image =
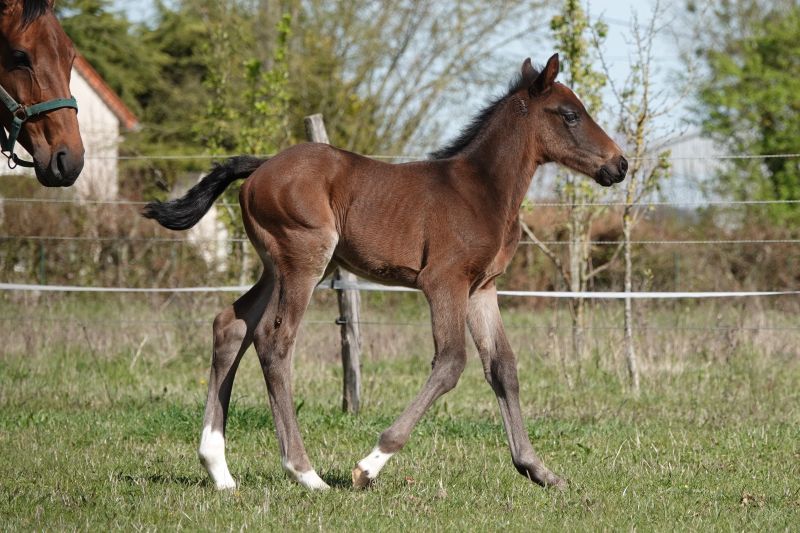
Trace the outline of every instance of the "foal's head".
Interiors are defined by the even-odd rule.
[[[527,101],[530,132],[544,160],[559,163],[593,178],[601,185],[606,186],[621,182],[625,177],[628,166],[621,149],[591,117],[573,91],[560,83],[555,82],[559,69],[559,59],[557,53],[550,58],[542,71],[538,72],[532,67],[530,59],[526,59],[522,67],[523,82],[518,97]]]
[[[83,166],[84,150],[78,127],[76,108],[63,106],[28,114],[25,110],[36,104],[57,102],[71,97],[69,81],[75,53],[72,43],[59,24],[53,12],[51,0],[0,0],[0,84],[14,101],[22,106],[14,115],[23,120],[18,140],[33,157],[36,174],[39,181],[45,186],[69,186],[76,180]],[[14,116],[6,104],[0,103],[0,122],[10,132]]]

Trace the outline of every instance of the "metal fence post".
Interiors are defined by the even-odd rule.
[[[360,368],[361,339],[359,326],[360,298],[359,290],[345,289],[337,289],[337,296],[340,315],[336,322],[340,325],[341,339],[341,354],[343,366],[343,398],[342,407],[345,412],[358,413],[360,404],[361,379]],[[305,125],[308,141],[330,144],[322,114],[315,114],[305,117]],[[357,280],[356,276],[345,270],[337,268],[334,274],[334,281],[346,286],[355,284]]]

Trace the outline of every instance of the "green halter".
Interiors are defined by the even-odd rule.
[[[75,97],[54,99],[49,101],[28,106],[19,103],[0,85],[0,100],[11,113],[13,117],[12,126],[7,134],[4,128],[0,127],[0,152],[8,158],[9,168],[15,168],[16,166],[33,167],[33,162],[22,160],[14,153],[14,148],[23,124],[28,120],[34,117],[57,109],[68,108],[79,109]]]

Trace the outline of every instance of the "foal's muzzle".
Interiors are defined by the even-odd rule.
[[[610,161],[602,166],[595,175],[596,182],[603,186],[608,187],[614,184],[623,181],[626,175],[628,167],[628,163],[626,159],[620,155]]]

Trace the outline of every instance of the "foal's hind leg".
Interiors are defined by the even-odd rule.
[[[253,332],[263,313],[270,296],[273,284],[271,272],[265,272],[260,281],[244,295],[217,316],[213,325],[214,339],[213,357],[208,386],[208,395],[198,456],[218,489],[234,489],[236,484],[229,471],[225,457],[225,441],[224,437],[228,408],[235,374],[242,355],[252,342]]]
[[[359,461],[352,473],[353,486],[357,488],[365,488],[375,479],[390,457],[405,445],[413,428],[436,399],[455,387],[466,365],[465,334],[465,322],[467,291],[467,284],[452,283],[451,287],[440,286],[434,293],[426,293],[430,305],[435,347],[435,355],[431,374],[418,395],[390,427],[381,434],[377,446],[366,457]]]
[[[292,357],[298,328],[315,286],[324,274],[333,249],[333,244],[315,246],[309,243],[310,237],[303,240],[307,248],[306,253],[315,250],[324,250],[319,257],[304,257],[302,266],[290,265],[284,262],[278,268],[275,290],[255,335],[255,345],[265,378],[284,470],[296,481],[307,488],[321,490],[329,488],[313,468],[307,455],[297,421],[292,391]]]
[[[469,302],[468,325],[480,355],[486,379],[496,394],[507,435],[514,465],[521,474],[543,486],[554,486],[565,489],[565,482],[546,468],[534,451],[525,428],[519,402],[519,387],[517,375],[516,360],[505,333],[498,307],[496,289],[493,284],[472,295]]]

